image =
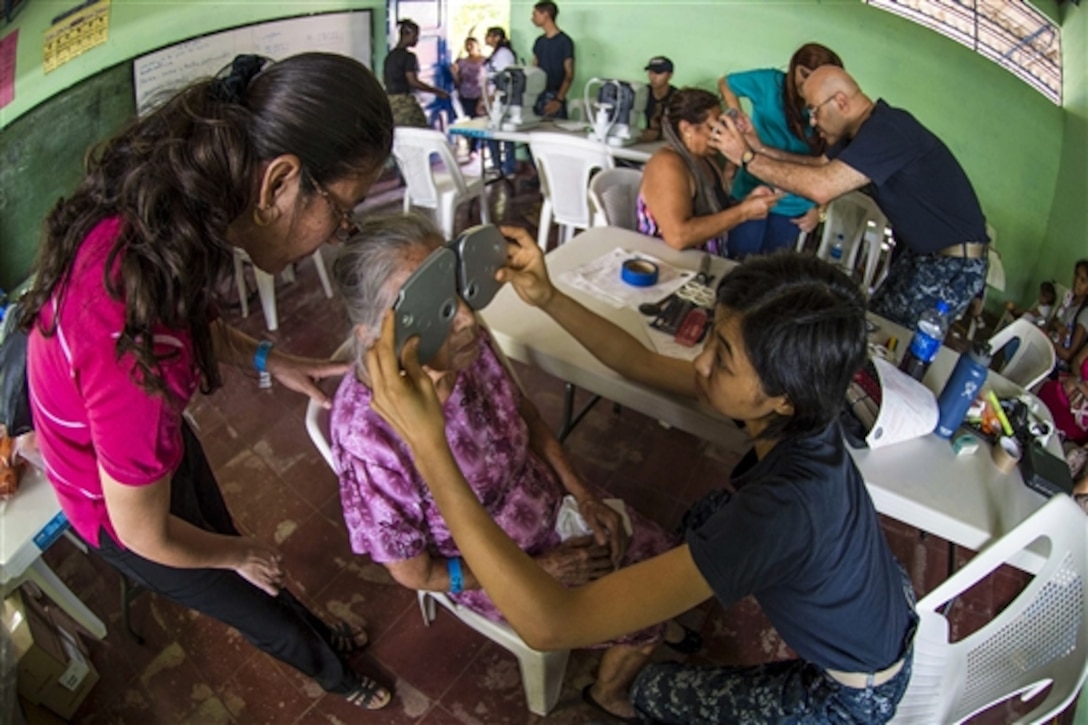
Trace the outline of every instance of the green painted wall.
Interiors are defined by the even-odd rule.
[[[975,185],[1005,261],[1008,295],[1030,301],[1035,288],[1036,268],[1047,262],[1066,270],[1071,253],[1058,240],[1075,240],[1082,257],[1086,252],[1084,210],[1088,203],[1088,182],[1084,177],[1085,122],[1083,108],[1063,110],[1010,74],[961,45],[888,12],[864,5],[860,0],[762,0],[755,2],[725,0],[561,0],[558,23],[576,42],[576,89],[593,75],[638,78],[649,56],[664,53],[676,63],[675,83],[711,87],[722,73],[759,67],[784,67],[795,48],[812,39],[834,48],[868,94],[909,110],[949,145]],[[1067,59],[1078,47],[1080,60],[1066,61],[1067,87],[1085,89],[1084,49],[1088,8],[1067,6]],[[532,0],[514,0],[511,4],[514,47],[521,54],[530,56],[532,41],[540,32],[530,23]],[[1058,15],[1055,2],[1040,2],[1040,8],[1053,18]],[[1062,161],[1076,149],[1080,149],[1079,163]],[[995,304],[1003,298],[999,293],[990,293]]]
[[[1040,0],[1039,7],[1051,17],[1061,17],[1065,45],[1066,109],[1056,107],[1021,81],[965,48],[915,24],[855,0],[672,0],[561,0],[559,25],[572,35],[577,47],[576,89],[593,75],[638,77],[651,54],[667,54],[677,63],[676,82],[711,87],[722,73],[756,67],[783,66],[796,46],[815,39],[836,49],[867,92],[911,111],[952,148],[976,186],[1006,264],[1007,295],[1029,301],[1040,276],[1067,276],[1073,258],[1088,254],[1086,235],[1088,132],[1088,62],[1088,7],[1058,9],[1054,0]],[[113,0],[110,42],[50,74],[41,73],[40,39],[52,16],[70,7],[73,1],[33,0],[15,20],[20,33],[15,102],[0,112],[0,127],[52,95],[123,60],[183,39],[227,27],[311,11],[373,8],[377,64],[384,58],[385,0],[307,0],[303,3],[262,0]],[[512,35],[516,51],[526,56],[538,31],[530,23],[532,0],[511,1]]]

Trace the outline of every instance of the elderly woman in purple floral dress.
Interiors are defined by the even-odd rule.
[[[559,444],[505,366],[489,335],[462,301],[445,345],[427,367],[445,408],[448,440],[463,473],[498,524],[546,571],[565,584],[575,586],[672,548],[676,542],[657,526],[629,510],[634,532],[628,537],[620,516],[574,472]],[[339,476],[342,507],[353,550],[383,564],[397,581],[410,589],[448,591],[453,599],[491,619],[502,622],[502,617],[465,563],[429,491],[415,467],[407,446],[384,420],[369,408],[372,394],[361,357],[380,334],[381,321],[404,281],[443,240],[432,225],[418,216],[367,219],[354,239],[347,242],[333,270],[353,324],[358,365],[344,378],[335,397],[330,424],[333,455]],[[618,715],[633,715],[626,689],[661,639],[690,642],[693,634],[670,622],[632,635],[605,645],[597,681],[583,693],[591,703]],[[556,532],[557,511],[567,494],[574,496],[593,535],[562,540]]]

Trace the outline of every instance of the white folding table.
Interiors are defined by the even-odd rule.
[[[456,122],[447,128],[448,133],[472,138],[520,143],[528,143],[532,132],[549,132],[566,134],[582,138],[587,137],[584,131],[572,130],[561,125],[569,122],[542,121],[539,125],[516,131],[507,131],[489,128],[486,118],[480,117]],[[602,144],[614,158],[645,164],[655,152],[665,144],[662,140],[652,142],[642,142],[626,146],[615,146],[608,144]]]
[[[70,616],[91,634],[100,639],[106,636],[106,626],[56,575],[40,557],[51,544],[68,530],[69,524],[61,509],[52,486],[38,468],[29,466],[21,481],[18,493],[2,505],[0,513],[0,592],[5,596],[26,581],[32,581]]]
[[[878,512],[976,552],[1006,533],[1044,504],[1044,497],[1024,486],[1018,470],[1002,474],[992,463],[985,444],[976,454],[957,457],[948,442],[927,434],[919,438],[880,449],[852,449],[852,454],[864,478]],[[481,314],[497,342],[508,356],[603,397],[713,442],[735,440],[740,434],[732,422],[697,401],[668,394],[624,378],[599,362],[548,316],[522,302],[508,285]],[[606,227],[589,229],[547,255],[547,266],[553,278],[618,248],[652,255],[677,268],[696,270],[704,253],[697,251],[675,251],[661,241],[626,230]],[[633,309],[616,309],[590,295],[557,283],[565,292],[649,345],[645,318]],[[944,347],[923,382],[938,391],[955,363],[956,353]],[[1045,405],[993,371],[988,381],[999,395],[1027,395],[1046,416]],[[880,340],[894,334],[906,345],[908,332],[872,315],[879,327],[873,338]],[[1015,563],[1027,570],[1036,570],[1042,560],[1027,551]],[[720,277],[733,263],[715,257],[711,271]]]

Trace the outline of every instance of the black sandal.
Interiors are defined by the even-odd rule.
[[[682,639],[676,642],[665,641],[664,644],[679,653],[688,655],[697,653],[703,649],[703,640],[699,632],[683,625],[678,625],[684,630],[684,635]]]
[[[330,643],[336,654],[347,655],[363,649],[369,641],[365,630],[353,627],[346,622],[342,621],[330,626]]]
[[[378,710],[387,706],[392,700],[392,692],[371,678],[364,676],[360,676],[360,683],[350,692],[344,695],[348,702],[367,710]]]

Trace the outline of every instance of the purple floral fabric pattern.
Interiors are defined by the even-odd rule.
[[[525,551],[534,556],[557,546],[561,542],[554,529],[559,506],[566,492],[552,468],[529,448],[529,429],[518,409],[522,393],[493,351],[489,337],[482,331],[480,358],[469,368],[460,373],[445,407],[447,441],[466,479],[496,523]],[[408,449],[393,429],[370,409],[371,391],[350,373],[344,377],[334,399],[330,423],[333,457],[339,477],[343,513],[353,551],[384,563],[412,558],[424,552],[436,557],[455,557],[461,555],[426,485],[417,472]],[[677,545],[670,535],[629,508],[634,529],[624,566],[661,553]],[[503,620],[500,613],[483,590],[470,590],[452,598],[495,621]],[[660,639],[660,626],[619,640],[625,643],[643,643]]]

